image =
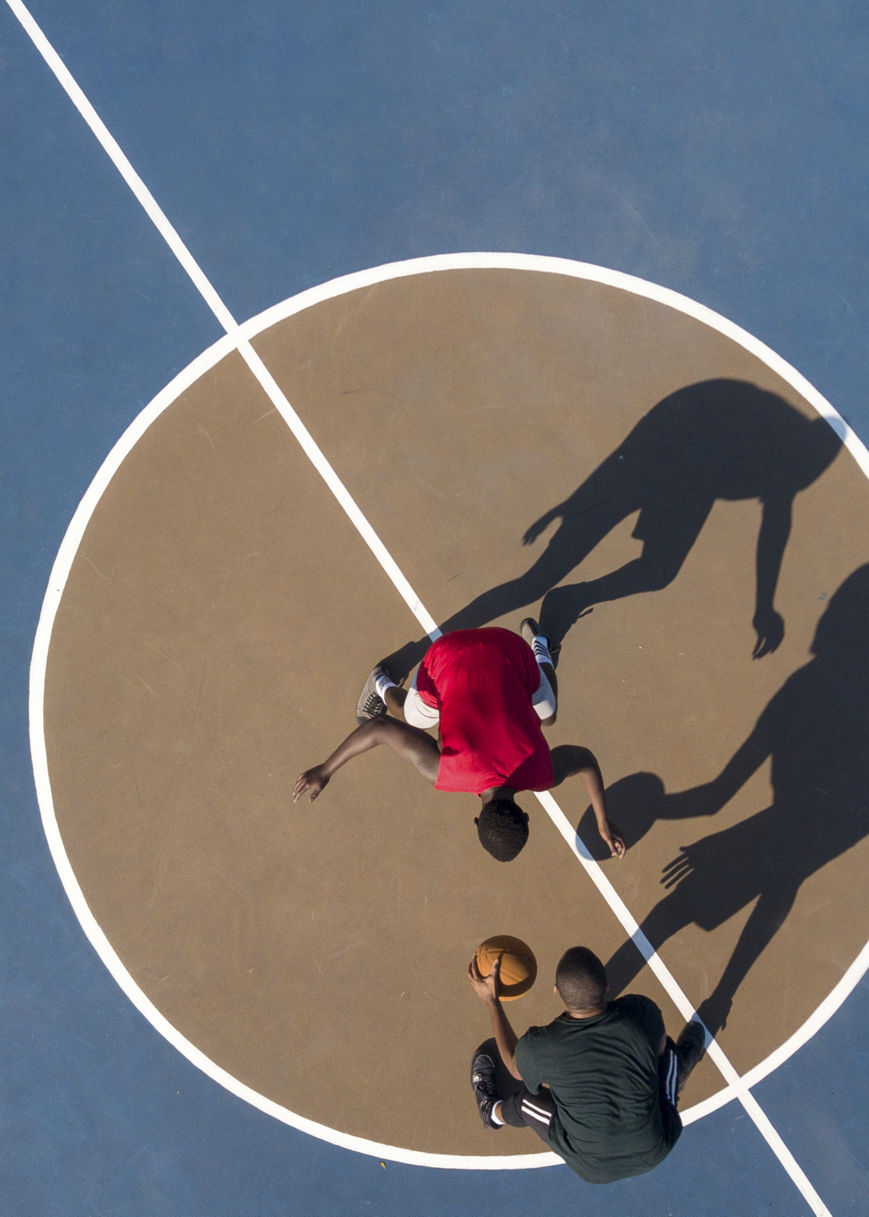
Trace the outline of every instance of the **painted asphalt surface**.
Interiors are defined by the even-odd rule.
[[[866,214],[859,189],[865,181],[866,16],[854,5],[731,6],[699,19],[689,6],[673,6],[665,20],[634,4],[604,17],[551,6],[322,4],[288,18],[282,5],[123,9],[102,4],[34,4],[34,15],[238,320],[336,274],[407,257],[459,249],[510,249],[570,257],[620,269],[679,290],[744,326],[798,368],[867,440],[869,413],[865,404]],[[3,1208],[10,1213],[244,1214],[542,1212],[581,1202],[588,1213],[789,1214],[810,1211],[740,1110],[731,1105],[687,1130],[677,1152],[653,1175],[591,1192],[561,1168],[493,1175],[394,1166],[332,1148],[271,1121],[218,1088],[180,1057],[134,1012],[87,944],[63,894],[44,842],[30,774],[26,714],[28,657],[50,567],[70,516],[109,447],[146,402],[220,333],[215,321],[8,11],[2,10],[5,155],[2,174],[7,312],[3,332],[5,462],[3,796],[7,865],[3,914],[6,1163]],[[810,1044],[758,1088],[756,1096],[832,1213],[859,1213],[865,1191],[866,1119],[855,1087],[865,1055],[866,981]],[[411,1120],[425,1096],[400,1095]]]

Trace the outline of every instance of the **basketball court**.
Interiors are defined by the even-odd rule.
[[[788,211],[768,226],[769,132],[743,125],[756,80],[731,22],[629,29],[575,13],[331,6],[288,17],[280,5],[133,12],[7,2],[4,35],[12,140],[5,205],[16,248],[11,258],[8,611],[8,1019],[9,1212],[168,1214],[517,1214],[581,1204],[589,1214],[858,1214],[865,1191],[865,896],[869,435],[856,316],[865,298],[865,217],[846,196],[857,169],[855,99],[866,83],[856,18],[834,6],[795,29],[766,103],[777,124],[815,148],[802,111],[827,119],[825,157],[840,156],[822,219]],[[598,1190],[580,1182],[527,1131],[483,1129],[467,1081],[470,1053],[489,1028],[464,972],[477,943],[501,932],[533,945],[539,981],[508,1009],[518,1031],[559,1013],[550,982],[563,949],[582,942],[606,961],[613,990],[653,997],[673,1035],[697,1012],[715,1039],[682,1096],[683,1138],[658,1171]],[[628,851],[622,862],[605,857],[580,782],[519,799],[532,818],[530,843],[513,864],[497,864],[476,843],[473,796],[437,793],[383,749],[339,772],[316,803],[290,801],[294,779],[353,729],[355,700],[371,665],[388,655],[404,676],[440,630],[518,623],[544,601],[543,626],[559,640],[559,716],[549,743],[587,745],[597,755]],[[680,134],[692,209],[637,141],[664,155],[674,114],[694,101]],[[644,62],[646,36],[677,79],[674,99]],[[579,97],[597,108],[599,129],[571,93],[573,52],[585,66]],[[646,111],[626,107],[616,84],[646,96]],[[717,170],[697,149],[702,138],[721,144]],[[713,49],[731,76],[708,81]],[[584,166],[564,180],[571,145]],[[635,205],[656,200],[639,229]]]

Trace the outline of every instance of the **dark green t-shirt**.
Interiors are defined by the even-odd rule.
[[[549,1086],[557,1109],[548,1130],[551,1147],[587,1182],[603,1183],[645,1172],[664,1159],[681,1132],[681,1122],[674,1108],[660,1099],[657,1049],[664,1031],[662,1015],[655,1003],[643,996],[629,995],[609,1003],[604,1013],[582,1020],[563,1014],[546,1027],[532,1027],[517,1041],[516,1064],[525,1084],[532,1093],[538,1093],[542,1084]]]

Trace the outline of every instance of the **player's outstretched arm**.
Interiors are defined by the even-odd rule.
[[[625,855],[626,845],[619,829],[608,817],[604,786],[600,768],[594,754],[587,748],[580,746],[561,745],[551,750],[555,787],[572,775],[578,775],[584,784],[594,813],[599,834],[613,856],[620,859]]]
[[[293,794],[294,804],[303,794],[308,794],[311,800],[316,799],[337,770],[357,756],[381,744],[385,744],[411,763],[432,783],[436,780],[440,753],[435,740],[425,732],[394,719],[385,716],[365,722],[351,733],[324,762],[300,774],[296,781]]]
[[[475,956],[468,967],[468,975],[473,990],[486,1004],[489,1010],[493,1035],[503,1062],[513,1077],[522,1080],[516,1064],[515,1050],[518,1039],[500,1002],[499,989],[500,957],[494,961],[491,973],[485,978],[481,976]]]

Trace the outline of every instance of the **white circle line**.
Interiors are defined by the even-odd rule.
[[[519,1169],[561,1164],[561,1159],[553,1153],[480,1157],[411,1151],[347,1134],[304,1118],[246,1086],[202,1053],[158,1011],[124,966],[92,914],[66,854],[54,811],[44,734],[44,686],[51,633],[71,565],[92,514],[107,485],[142,434],[181,393],[234,349],[251,362],[244,348],[266,328],[320,302],[373,284],[417,274],[460,269],[511,269],[559,274],[596,282],[657,301],[695,318],[735,341],[764,362],[814,407],[833,427],[869,478],[869,451],[831,405],[795,369],[749,333],[708,308],[676,292],[617,271],[558,258],[518,254],[460,253],[416,259],[356,272],[305,291],[261,313],[225,335],[189,364],[143,409],[113,446],[74,513],[55,560],[36,632],[31,667],[30,702],[31,747],[38,800],[49,847],[66,892],[88,938],[123,991],[154,1027],[198,1068],[234,1094],[282,1122],[341,1147],[408,1164],[453,1169]],[[733,1098],[744,1098],[748,1088],[790,1057],[833,1014],[869,966],[865,949],[832,992],[789,1040],[745,1076],[753,1080],[736,1079],[697,1108],[703,1115]],[[682,1116],[685,1125],[700,1117],[690,1107]]]
[[[276,323],[321,302],[386,281],[415,275],[467,269],[509,269],[554,274],[594,282],[646,298],[681,312],[721,333],[757,357],[799,393],[833,428],[869,479],[869,450],[856,433],[825,397],[792,365],[759,339],[718,312],[674,290],[617,270],[554,256],[516,253],[478,252],[430,255],[353,272],[305,290],[241,323],[237,329],[244,339],[251,340]]]

